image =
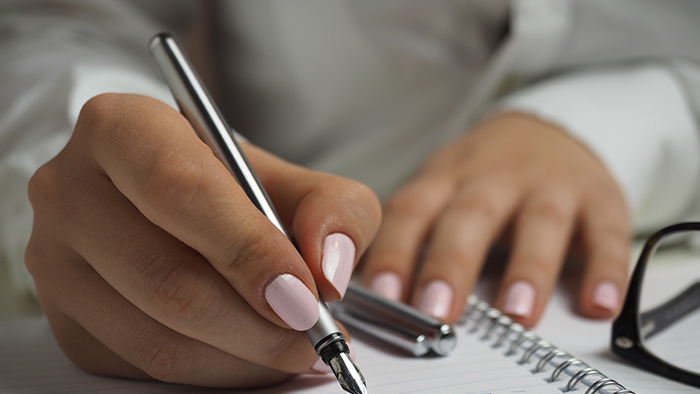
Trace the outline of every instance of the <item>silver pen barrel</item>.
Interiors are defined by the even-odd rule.
[[[170,88],[181,111],[190,123],[201,140],[208,145],[219,160],[225,165],[249,198],[264,215],[289,239],[293,242],[278,216],[267,194],[233,135],[233,131],[228,125],[190,63],[173,38],[168,33],[160,33],[151,40],[149,47],[153,59],[162,77]],[[316,324],[305,333],[321,358],[331,358],[335,361],[336,369],[325,360],[337,375],[339,370],[346,374],[345,381],[340,382],[347,391],[356,392],[366,391],[363,378],[361,387],[352,386],[361,375],[348,356],[346,340],[336,323],[326,303],[319,299],[319,318]],[[345,353],[346,357],[340,357],[340,353]]]
[[[456,346],[456,337],[450,325],[423,313],[407,305],[389,300],[374,293],[356,284],[350,283],[342,302],[332,304],[332,310],[337,318],[346,325],[353,327],[402,349],[415,356],[422,356],[428,354],[431,350],[435,353],[443,356],[449,354]]]

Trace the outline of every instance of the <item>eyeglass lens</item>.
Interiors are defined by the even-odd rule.
[[[669,234],[661,239],[648,261],[642,285],[639,315],[639,324],[644,347],[652,354],[669,364],[693,373],[700,374],[700,230]]]

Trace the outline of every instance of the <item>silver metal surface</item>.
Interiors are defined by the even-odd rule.
[[[336,317],[342,322],[398,347],[415,356],[421,356],[426,354],[431,350],[439,355],[448,355],[456,346],[456,337],[451,326],[402,303],[392,301],[378,295],[354,283],[350,283],[343,300],[331,306]]]
[[[420,333],[412,333],[405,330],[392,324],[388,324],[384,321],[376,319],[371,316],[366,316],[360,311],[355,311],[350,308],[337,308],[333,305],[332,309],[336,317],[347,326],[355,328],[360,330],[387,343],[404,350],[413,356],[418,357],[428,354],[431,348],[431,345],[426,336]]]
[[[334,317],[325,302],[319,300],[319,318],[315,325],[306,331],[306,335],[312,343],[317,349],[318,354],[322,348],[318,348],[318,343],[327,337],[335,333],[340,334],[340,335],[344,341],[345,339],[336,323]]]
[[[335,375],[342,388],[346,391],[353,394],[367,394],[367,389],[364,377],[350,358],[347,353],[341,353],[329,361],[329,366]],[[351,376],[351,380],[347,378]]]

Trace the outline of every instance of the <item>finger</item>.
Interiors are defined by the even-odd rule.
[[[41,287],[46,290],[51,289],[52,300],[46,311],[55,337],[64,352],[77,365],[92,372],[113,376],[140,379],[151,378],[166,382],[215,387],[250,387],[274,384],[287,379],[292,375],[253,364],[169,329],[146,315],[128,302],[112,289],[86,264],[75,262],[75,266],[83,269],[69,269],[61,275],[62,282]],[[45,294],[40,294],[42,302],[46,301]],[[90,302],[85,300],[98,300],[101,302]]]
[[[576,216],[578,202],[576,194],[568,187],[551,187],[536,192],[525,200],[516,219],[514,245],[496,304],[499,308],[522,324],[530,327],[538,320],[552,292],[558,278],[569,243]]]
[[[305,331],[318,320],[318,306],[313,277],[301,256],[281,232],[256,209],[223,165],[197,137],[185,119],[168,106],[145,97],[125,95],[109,95],[95,97],[84,106],[74,135],[90,154],[87,160],[92,160],[109,178],[119,191],[131,201],[145,217],[201,254],[236,290],[258,313],[277,324]]]
[[[453,192],[453,183],[446,179],[425,176],[409,183],[394,195],[386,206],[380,230],[364,261],[363,282],[371,290],[392,300],[406,300],[415,268],[425,240],[435,219]]]
[[[592,200],[586,205],[582,213],[582,226],[586,266],[580,297],[580,304],[583,313],[588,316],[598,318],[609,318],[614,316],[619,312],[622,301],[622,295],[626,289],[629,272],[631,242],[632,242],[631,226],[626,208],[618,193]]]
[[[359,258],[368,247],[377,231],[381,218],[381,208],[375,194],[365,185],[342,177],[311,171],[285,162],[253,146],[247,146],[246,151],[251,161],[255,163],[257,171],[280,215],[287,228],[291,229],[299,250],[314,276],[318,288],[325,300],[331,302],[342,298],[347,288],[352,271]]]
[[[149,375],[117,355],[99,341],[81,326],[44,301],[42,310],[50,324],[55,340],[66,356],[76,365],[89,372],[100,375],[131,379],[145,380],[152,379]]]
[[[33,197],[33,203],[38,211],[37,220],[50,220],[61,225],[59,233],[72,250],[87,261],[107,283],[139,309],[163,325],[181,334],[212,346],[249,362],[288,372],[299,372],[299,367],[311,365],[316,356],[305,335],[299,332],[282,328],[261,317],[202,256],[144,218],[128,200],[116,191],[107,178],[87,178],[89,187],[75,187],[70,177],[47,177],[62,180],[51,187],[45,187],[41,197]],[[47,245],[30,242],[29,251],[46,249]],[[66,282],[56,271],[54,279],[50,276],[45,282]],[[49,255],[27,259],[41,262],[50,261]],[[47,207],[57,202],[61,208],[50,211]],[[85,299],[98,303],[99,298],[84,295]],[[38,228],[49,228],[48,224],[36,223]],[[76,267],[66,267],[66,275]],[[42,273],[47,267],[32,270]],[[73,284],[78,287],[79,280],[73,280]],[[39,173],[40,178],[51,174]],[[58,257],[66,253],[52,253]],[[98,327],[90,332],[100,331]]]
[[[438,318],[451,322],[457,319],[461,312],[491,245],[504,226],[519,200],[519,183],[506,176],[494,176],[467,183],[461,188],[441,215],[436,225],[425,261],[417,280],[412,302],[419,309]]]

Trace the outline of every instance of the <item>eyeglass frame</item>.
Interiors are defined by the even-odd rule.
[[[621,312],[614,322],[612,328],[611,348],[617,355],[654,373],[670,379],[696,387],[700,387],[700,375],[674,366],[656,356],[643,346],[643,339],[651,335],[648,331],[646,336],[642,336],[642,327],[639,322],[651,312],[665,321],[653,330],[652,334],[659,331],[691,311],[696,309],[698,305],[689,310],[669,309],[681,299],[700,291],[700,284],[696,283],[676,297],[651,311],[644,313],[640,319],[639,308],[644,276],[647,264],[661,240],[673,234],[692,231],[700,232],[700,222],[686,222],[676,224],[663,228],[652,235],[646,240],[638,260],[631,279],[625,301]],[[663,316],[658,313],[670,310],[670,316],[666,312]]]

